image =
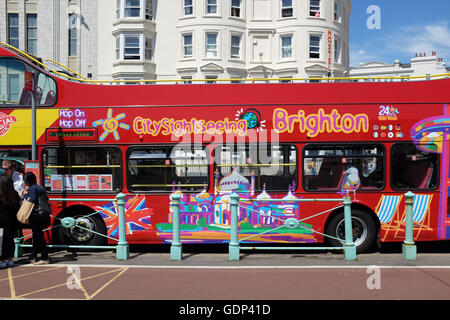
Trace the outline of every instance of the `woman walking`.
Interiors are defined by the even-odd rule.
[[[31,172],[26,172],[23,177],[24,183],[28,188],[27,193],[22,197],[25,199],[35,204],[30,216],[29,221],[32,231],[32,244],[31,263],[38,265],[49,264],[48,255],[48,251],[44,237],[43,230],[50,225],[50,215],[40,215],[36,209],[39,204],[39,197],[44,197],[47,202],[48,200],[47,194],[45,188],[38,184],[37,185],[36,176]],[[41,258],[39,261],[37,258],[38,253],[41,253]]]
[[[14,187],[12,178],[5,174],[0,176],[0,228],[3,228],[3,234],[2,253],[1,257],[0,268],[12,267],[14,263],[13,261],[15,245],[14,242],[14,237],[17,236],[18,224],[16,214],[19,209],[20,203],[20,198]]]

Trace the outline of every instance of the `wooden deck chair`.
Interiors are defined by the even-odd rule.
[[[380,222],[381,228],[386,231],[384,235],[382,240],[385,240],[388,234],[388,232],[396,229],[393,225],[396,219],[394,218],[396,214],[399,220],[399,205],[401,201],[403,195],[382,195],[378,204],[375,210]]]
[[[432,231],[433,230],[430,226],[430,208],[431,202],[433,195],[416,194],[414,195],[413,212],[413,229],[418,230],[415,237],[418,238],[422,230]],[[398,226],[405,226],[406,214],[406,206],[401,218],[398,222]],[[396,232],[395,237],[400,229],[400,228],[396,230]]]

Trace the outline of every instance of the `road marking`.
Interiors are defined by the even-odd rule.
[[[26,293],[16,297],[18,298],[21,298],[37,293],[46,291],[67,285],[66,281],[62,284],[60,284],[45,288],[44,288],[27,293]],[[123,268],[116,270],[111,270],[103,273],[88,277],[80,279],[81,282],[81,280],[83,281],[98,277],[103,275],[115,272],[119,270],[123,270],[121,269]],[[89,294],[87,298],[86,296],[87,292],[86,292],[85,296],[87,300],[89,298]],[[72,265],[70,266],[75,266],[73,265]]]
[[[10,288],[11,296],[12,299],[16,298],[16,294],[14,285],[14,281],[13,280],[11,268],[8,268],[8,276]]]
[[[118,278],[125,272],[130,268],[126,267],[125,268],[121,268],[123,269],[112,279],[100,288],[93,294],[90,296],[88,300],[90,300],[96,296],[99,293],[104,290],[104,289]]]

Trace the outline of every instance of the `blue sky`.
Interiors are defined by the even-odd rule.
[[[355,66],[363,62],[377,61],[391,63],[398,59],[403,63],[409,63],[411,58],[415,56],[415,52],[426,52],[428,57],[434,50],[441,59],[450,67],[450,0],[352,0],[352,10],[350,18],[350,66]],[[367,8],[372,5],[380,7],[381,19],[380,29],[369,29],[366,22],[373,13],[367,13]]]

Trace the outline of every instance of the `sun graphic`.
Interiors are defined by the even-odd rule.
[[[116,140],[120,140],[120,136],[117,130],[118,130],[119,127],[128,131],[130,128],[129,124],[119,123],[119,119],[120,120],[126,117],[126,116],[125,112],[120,114],[115,117],[113,117],[113,110],[109,107],[107,114],[107,118],[105,119],[100,119],[93,122],[93,127],[100,126],[100,125],[103,127],[104,131],[101,135],[99,139],[101,141],[103,141],[111,132]]]

